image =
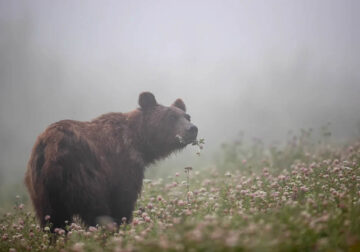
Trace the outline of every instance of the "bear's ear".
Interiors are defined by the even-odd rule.
[[[158,104],[157,103],[155,98],[153,94],[149,92],[143,92],[139,95],[139,99],[138,102],[141,108],[144,109],[148,109],[153,107]]]
[[[186,107],[183,101],[181,101],[183,100],[179,98],[171,105],[174,106],[184,111],[185,113],[186,111]]]

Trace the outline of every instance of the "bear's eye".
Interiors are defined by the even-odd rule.
[[[177,115],[173,114],[172,113],[169,117],[170,122],[171,121],[175,121],[177,119]]]
[[[186,114],[184,116],[189,122],[191,119],[190,115]]]

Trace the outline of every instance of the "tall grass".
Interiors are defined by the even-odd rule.
[[[360,251],[360,141],[355,141],[350,144],[340,146],[330,142],[328,133],[325,128],[323,138],[314,139],[311,130],[302,131],[299,136],[289,135],[289,140],[284,146],[267,148],[260,140],[254,140],[253,145],[246,145],[241,138],[223,146],[221,158],[215,166],[207,169],[188,168],[177,172],[169,178],[153,180],[146,179],[131,223],[118,226],[111,222],[94,227],[84,227],[78,219],[68,223],[66,230],[57,229],[55,234],[49,233],[49,228],[41,229],[32,212],[28,212],[19,198],[11,211],[2,217],[0,223],[0,251],[31,251],[35,250],[56,251],[238,251]]]

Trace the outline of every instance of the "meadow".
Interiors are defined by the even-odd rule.
[[[281,145],[266,146],[260,139],[245,141],[242,136],[230,143],[223,144],[214,165],[207,167],[186,167],[165,178],[145,179],[142,193],[138,201],[131,223],[118,226],[110,221],[95,227],[84,227],[79,219],[68,221],[66,230],[56,229],[54,234],[50,232],[51,216],[47,217],[50,225],[41,230],[28,202],[21,196],[15,197],[13,207],[0,218],[0,251],[360,251],[360,141],[355,139],[351,142],[344,144],[333,142],[327,129],[323,128],[319,138],[313,136],[312,130],[302,130],[298,135],[290,134],[287,142]]]

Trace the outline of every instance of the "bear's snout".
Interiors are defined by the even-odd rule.
[[[190,140],[195,140],[197,136],[198,130],[198,129],[195,125],[191,124],[191,125],[187,130],[186,135],[187,133],[187,138]]]

